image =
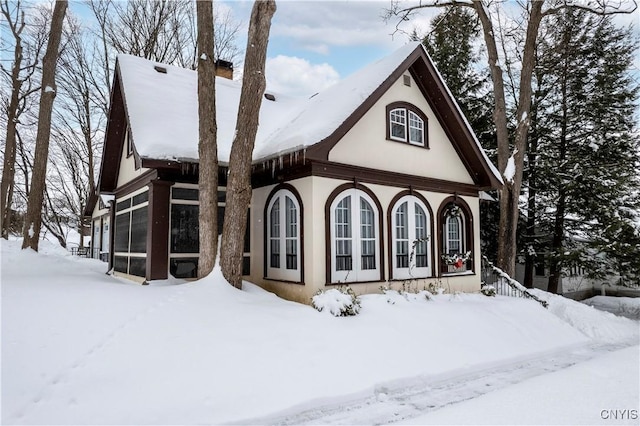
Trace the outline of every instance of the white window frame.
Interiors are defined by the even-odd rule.
[[[445,238],[445,254],[450,255],[456,255],[458,254],[463,255],[466,253],[465,242],[465,237],[464,220],[463,213],[461,212],[457,215],[447,215],[445,219],[444,240]],[[456,221],[458,225],[458,238],[453,240],[458,242],[459,249],[452,253],[451,250],[451,244],[452,240],[449,235],[449,225],[451,221]]]
[[[408,142],[413,145],[424,146],[424,120],[417,114],[411,110],[407,110],[407,118],[408,126],[407,130]],[[420,140],[413,140],[411,136],[411,130],[420,130]]]
[[[341,192],[332,202],[330,206],[330,239],[327,243],[331,245],[330,253],[331,253],[331,283],[356,282],[363,282],[380,281],[381,262],[380,259],[380,232],[379,227],[380,216],[377,205],[371,197],[365,192],[359,189],[353,188]],[[351,241],[352,269],[347,271],[343,270],[337,271],[336,244],[338,240],[336,237],[336,220],[337,218],[336,209],[339,203],[347,197],[351,197],[351,202],[349,216],[351,227],[351,237],[342,238],[342,240]],[[366,239],[374,242],[375,252],[374,256],[376,268],[372,269],[362,269],[362,232],[360,200],[367,201],[373,212],[373,225],[374,237]]]
[[[301,211],[300,204],[294,194],[290,191],[286,189],[281,189],[276,192],[268,204],[266,218],[267,240],[265,257],[267,278],[296,282],[301,282],[302,259],[301,252]],[[271,214],[276,202],[278,206],[279,234],[274,241],[279,241],[279,267],[271,267],[271,245],[272,237]],[[287,250],[287,241],[295,241],[296,252],[297,260],[295,269],[288,269],[286,260]],[[295,236],[288,236],[287,232],[292,223],[287,216],[287,199],[290,200],[295,208]]]
[[[432,266],[431,255],[432,251],[431,218],[430,211],[422,201],[416,197],[411,195],[406,195],[397,200],[391,211],[391,227],[392,233],[391,244],[393,279],[423,278],[432,276]],[[398,241],[396,229],[398,225],[396,214],[400,207],[407,202],[407,231],[409,262],[408,267],[397,267],[397,243]],[[417,204],[423,210],[426,219],[425,226],[427,240],[426,245],[427,267],[416,267],[416,253],[412,256],[413,246],[413,242],[416,241],[416,221],[415,216]]]
[[[407,131],[408,127],[407,118],[407,109],[400,107],[399,108],[395,108],[389,111],[389,135],[390,139],[398,141],[407,142]],[[403,126],[403,137],[393,136],[393,125]],[[402,115],[402,122],[398,119]]]

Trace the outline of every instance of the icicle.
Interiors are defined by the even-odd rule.
[[[303,165],[307,164],[306,163],[306,148],[304,148],[303,151]]]
[[[281,154],[278,159],[278,164],[281,171],[283,168],[283,157]]]

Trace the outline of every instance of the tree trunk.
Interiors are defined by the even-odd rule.
[[[11,211],[13,188],[15,171],[16,149],[16,129],[20,90],[23,82],[20,78],[20,69],[22,64],[23,52],[21,34],[25,26],[24,15],[21,15],[20,23],[16,22],[11,22],[8,15],[8,9],[6,15],[3,9],[3,14],[7,20],[13,33],[15,46],[14,51],[14,59],[11,73],[12,89],[11,97],[7,112],[7,125],[5,149],[3,165],[2,179],[0,185],[0,237],[8,239],[9,230],[11,218]]]
[[[43,60],[42,81],[34,164],[32,175],[32,184],[29,195],[23,231],[23,243],[22,248],[31,248],[36,251],[38,250],[39,238],[42,220],[41,216],[47,166],[53,102],[56,94],[55,75],[59,47],[61,39],[64,18],[67,7],[67,0],[59,0],[55,3],[47,49]]]
[[[264,73],[268,40],[272,17],[276,10],[275,0],[259,0],[254,3],[250,20],[241,94],[236,126],[236,136],[233,142],[230,156],[226,200],[226,207],[221,250],[221,266],[224,277],[237,288],[241,288],[242,280],[242,264],[244,237],[246,231],[247,213],[251,198],[251,161],[257,130],[260,106],[266,85]]]
[[[214,267],[217,251],[218,231],[217,220],[218,163],[217,154],[217,129],[215,99],[215,76],[213,10],[211,0],[196,1],[197,19],[198,77],[199,139],[199,249],[198,278],[206,277]]]
[[[500,220],[498,236],[498,253],[497,260],[498,266],[510,276],[514,276],[516,256],[516,236],[519,214],[518,203],[521,189],[523,168],[527,137],[530,122],[528,116],[530,112],[532,88],[531,80],[535,62],[535,45],[539,26],[543,16],[542,11],[543,1],[532,2],[527,28],[520,79],[519,97],[516,115],[517,123],[513,152],[511,152],[507,123],[504,81],[499,63],[495,37],[490,16],[481,0],[474,0],[474,6],[482,24],[484,39],[486,44],[495,100],[494,117],[498,147],[498,166],[504,175],[510,155],[514,157],[515,173],[512,180],[505,179],[504,185],[500,191]]]

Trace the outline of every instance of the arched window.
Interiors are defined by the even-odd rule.
[[[297,282],[301,281],[301,256],[300,225],[301,211],[299,201],[289,189],[279,189],[271,198],[267,206],[267,213],[266,258],[266,274],[267,278],[279,279]]]
[[[413,105],[405,102],[396,102],[387,106],[387,139],[423,147],[428,147],[427,138],[427,117],[422,111]]]
[[[404,195],[393,206],[391,212],[391,225],[392,245],[391,249],[392,277],[396,279],[428,277],[432,276],[431,253],[431,217],[428,208],[420,199],[412,195]]]
[[[448,274],[466,272],[473,270],[473,230],[471,212],[467,204],[459,198],[455,197],[451,197],[441,204],[439,211],[439,220],[441,232],[440,256],[441,262],[441,274]]]
[[[339,193],[332,201],[329,208],[330,219],[329,223],[330,231],[330,279],[331,283],[367,281],[376,281],[381,279],[379,213],[376,203],[365,191],[351,187]]]

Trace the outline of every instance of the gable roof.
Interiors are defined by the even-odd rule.
[[[419,43],[409,43],[388,56],[371,64],[324,91],[309,98],[296,98],[266,91],[275,95],[275,101],[263,98],[253,158],[255,163],[296,151],[306,150],[308,158],[326,159],[331,148],[403,73],[410,72],[447,133],[460,157],[476,183],[485,188],[501,186],[502,181],[499,173],[487,157],[466,120],[425,50]],[[167,65],[128,55],[118,55],[112,96],[111,115],[119,114],[116,102],[121,102],[125,112],[120,114],[129,124],[137,156],[142,160],[162,160],[182,162],[198,162],[198,140],[197,75],[195,71]],[[240,82],[216,77],[216,102],[218,157],[222,164],[227,164],[235,131],[236,117],[241,88]],[[115,148],[106,148],[110,137],[108,128],[104,154],[116,158]],[[123,132],[121,125],[114,125],[115,133]]]

